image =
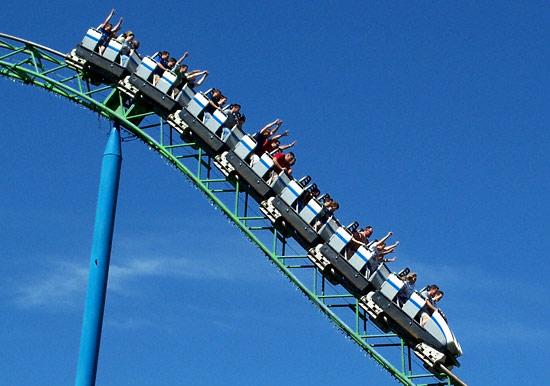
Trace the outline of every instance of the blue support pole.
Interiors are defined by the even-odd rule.
[[[111,250],[114,224],[122,158],[121,154],[120,133],[119,126],[117,122],[111,131],[103,157],[95,222],[89,276],[81,337],[76,382],[76,386],[91,386],[95,385],[104,311]]]

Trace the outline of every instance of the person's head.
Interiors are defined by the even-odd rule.
[[[376,248],[380,251],[381,251],[386,247],[386,243],[385,242],[381,242],[377,244]]]
[[[286,162],[291,166],[293,166],[295,164],[296,160],[294,153],[290,152],[286,154],[285,157]]]
[[[428,294],[431,295],[433,297],[439,291],[439,287],[435,284],[433,284],[429,287]]]
[[[219,98],[218,104],[220,107],[224,105],[227,101],[227,97],[222,95],[220,95],[220,100]]]
[[[168,51],[165,51],[161,52],[161,57],[163,60],[167,60],[169,58],[170,54]]]
[[[172,68],[174,67],[177,61],[175,58],[170,58],[167,63],[167,67],[171,69]]]
[[[218,89],[213,89],[212,92],[212,97],[220,97],[221,95],[221,91]]]
[[[231,105],[231,112],[234,113],[238,113],[240,111],[241,107],[239,104],[235,104]]]
[[[182,64],[184,65],[181,65],[179,69],[180,73],[184,74],[185,73],[188,71],[188,65],[186,64]]]
[[[238,125],[243,126],[246,121],[246,117],[244,114],[242,115],[238,118]]]
[[[325,196],[324,205],[325,207],[330,208],[330,206],[333,201],[333,199],[331,197],[327,196],[326,198]]]
[[[134,39],[135,36],[133,32],[132,31],[128,31],[124,33],[123,36],[128,42]]]
[[[313,188],[311,191],[311,195],[314,197],[318,197],[320,194],[320,190],[317,188]]]
[[[334,212],[339,209],[339,203],[337,201],[333,201],[331,202],[329,207],[332,212]]]
[[[276,140],[270,140],[272,148],[274,149],[279,147],[280,146],[280,142],[277,138]]]
[[[410,284],[414,284],[416,282],[417,278],[417,274],[415,273],[411,273],[406,276],[405,275],[405,280],[409,282]]]
[[[434,296],[434,301],[437,302],[441,300],[444,294],[443,291],[437,290]]]
[[[139,48],[140,44],[139,40],[132,40],[131,44],[133,49],[136,50]]]
[[[111,32],[112,28],[112,24],[108,23],[106,23],[105,25],[104,23],[103,29],[107,32]]]
[[[373,233],[373,228],[372,226],[368,226],[366,227],[361,231],[367,236],[365,237],[370,237]]]

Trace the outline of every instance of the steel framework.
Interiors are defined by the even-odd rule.
[[[127,135],[139,139],[163,157],[167,163],[178,170],[196,187],[251,241],[257,245],[260,249],[292,283],[348,337],[400,383],[413,386],[462,385],[459,381],[445,374],[435,375],[425,371],[408,346],[397,335],[380,331],[368,318],[365,311],[359,307],[358,300],[341,288],[330,284],[310,261],[301,246],[277,231],[266,217],[258,211],[245,186],[241,185],[238,180],[229,180],[214,167],[212,155],[195,143],[183,141],[177,132],[168,125],[162,113],[133,100],[117,88],[117,84],[105,85],[94,85],[86,78],[86,74],[69,66],[64,60],[65,54],[23,39],[0,33],[0,75],[28,84],[40,87],[87,108],[110,120],[119,122]]]

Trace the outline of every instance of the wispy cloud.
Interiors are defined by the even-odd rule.
[[[88,264],[63,261],[56,261],[51,264],[46,271],[35,272],[21,281],[13,290],[15,304],[22,309],[53,307],[54,309],[74,307],[81,302],[86,290],[88,278]],[[126,295],[134,291],[138,282],[143,279],[165,277],[204,280],[234,280],[236,270],[230,271],[225,264],[204,260],[198,265],[197,259],[164,257],[141,257],[127,260],[110,266],[108,287],[110,293]]]
[[[193,280],[262,281],[269,281],[277,279],[276,270],[270,270],[272,274],[264,274],[265,262],[251,265],[252,254],[262,256],[255,248],[243,248],[240,257],[235,252],[235,248],[241,248],[242,240],[235,232],[223,232],[208,248],[192,246],[183,250],[173,243],[173,239],[164,237],[160,234],[144,234],[119,237],[116,242],[111,260],[108,285],[109,295],[130,296],[139,293],[143,280],[166,278]],[[40,259],[49,262],[47,266],[39,265],[20,278],[6,285],[11,297],[17,306],[24,309],[33,308],[41,308],[56,311],[70,309],[82,305],[86,290],[89,266],[89,258],[69,256],[63,258],[47,256]],[[198,239],[207,230],[207,224],[199,224],[199,228],[185,232],[181,231],[181,239]],[[225,252],[232,249],[232,253]]]
[[[17,306],[24,308],[29,308],[51,306],[55,306],[55,308],[73,306],[75,299],[80,294],[85,293],[88,271],[87,267],[73,263],[65,262],[52,263],[54,268],[40,274],[36,274],[26,279],[23,284],[14,289],[14,300]]]
[[[112,264],[110,270],[111,288],[117,289],[128,281],[136,278],[151,277],[172,277],[204,279],[220,279],[231,280],[235,276],[221,264],[212,264],[207,260],[184,258],[160,257],[154,257],[152,258],[143,258],[130,260],[120,265]]]

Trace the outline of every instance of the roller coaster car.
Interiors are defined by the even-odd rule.
[[[206,144],[217,154],[224,145],[224,142],[221,138],[224,123],[227,121],[227,116],[221,111],[216,109],[209,119],[204,122],[204,121],[199,118],[204,116],[204,111],[210,100],[200,92],[194,95],[185,108],[179,112],[179,118],[186,123],[194,135],[200,138],[202,142]]]
[[[397,304],[397,294],[404,284],[402,280],[388,269],[384,263],[368,278],[375,290],[360,299],[360,306],[367,311],[372,320],[384,330],[391,329],[402,337],[410,347],[414,347],[415,354],[420,358],[431,371],[438,372],[437,363],[449,367],[460,365],[456,358],[462,355],[461,347],[441,314],[435,311],[424,327],[419,324],[421,310],[426,301],[416,290],[407,301],[401,306]]]
[[[218,166],[226,176],[235,173],[251,187],[253,196],[259,202],[275,194],[280,194],[290,181],[290,179],[284,171],[278,175],[274,173],[273,169],[274,163],[272,157],[268,153],[264,153],[253,165],[250,165],[250,159],[253,154],[253,150],[256,146],[256,141],[248,135],[243,134],[240,141],[231,150],[227,151],[216,157],[216,161]],[[229,137],[228,141],[236,142],[236,138]]]
[[[376,284],[381,285],[384,279],[380,283],[378,277],[370,272],[370,267],[377,266],[375,252],[362,245],[355,250],[350,248],[350,244],[352,240],[352,234],[357,228],[359,224],[355,222],[346,227],[340,226],[333,216],[319,229],[319,234],[325,242],[315,248],[310,249],[308,253],[311,260],[320,261],[324,261],[342,275],[345,281],[340,283],[349,291],[355,295],[363,295],[370,290],[375,288]]]
[[[164,116],[176,110],[180,107],[178,101],[171,97],[174,84],[177,77],[171,70],[164,71],[157,83],[153,84],[154,78],[153,74],[158,65],[151,57],[144,57],[137,69],[123,82],[128,83],[139,91],[134,97],[140,97],[151,102],[151,105]],[[126,88],[131,90],[131,87]]]
[[[84,71],[88,72],[92,80],[103,83],[112,83],[117,82],[125,76],[135,71],[139,67],[141,61],[135,52],[131,52],[128,59],[124,65],[120,65],[122,43],[114,39],[111,39],[103,54],[98,53],[98,44],[101,37],[101,33],[95,29],[90,28],[87,32],[81,44],[78,44],[75,49],[68,54],[66,58],[66,62],[71,65]]]
[[[319,262],[321,262],[324,270],[328,267],[333,269],[341,275],[345,280],[340,283],[354,295],[359,296],[366,293],[369,288],[370,283],[367,279],[361,272],[365,267],[366,261],[356,256],[359,252],[368,256],[367,250],[363,247],[359,247],[357,251],[349,260],[344,257],[346,254],[346,248],[352,237],[350,230],[357,226],[355,222],[346,228],[339,225],[334,218],[330,218],[319,230],[319,234],[325,242],[308,251],[308,257],[319,267]]]
[[[295,239],[307,250],[313,245],[318,244],[320,235],[313,228],[311,224],[316,222],[319,217],[325,213],[326,208],[311,196],[311,191],[318,188],[315,184],[304,186],[311,181],[311,177],[307,176],[299,180],[292,180],[286,184],[280,194],[261,202],[260,210],[274,223],[281,222],[295,234]]]
[[[204,110],[209,101],[207,97],[201,93],[196,93],[185,84],[178,97],[178,101],[184,108],[169,116],[167,120],[176,130],[182,134],[182,138],[188,142],[198,142],[206,147],[212,153],[216,154],[220,153],[222,148],[227,147],[232,150],[242,138],[244,134],[240,128],[235,124],[225,139],[220,138],[224,129],[224,125],[228,118],[223,111],[216,110],[212,116],[205,122],[198,117],[204,116]],[[224,173],[224,168],[217,165]]]

